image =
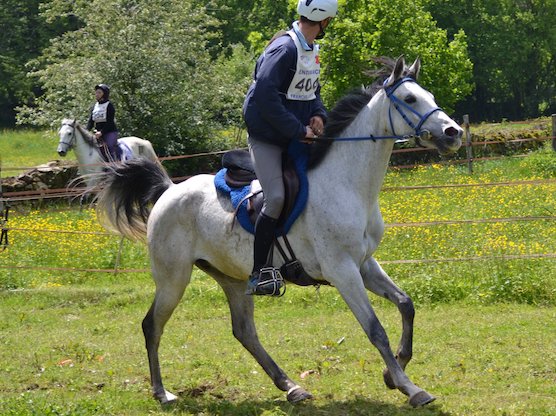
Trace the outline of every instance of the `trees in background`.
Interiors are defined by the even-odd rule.
[[[222,125],[230,106],[230,101],[236,102],[237,89],[245,91],[249,72],[236,71],[233,81],[222,69],[222,62],[215,62],[208,52],[207,44],[216,37],[207,28],[216,24],[203,8],[181,0],[97,0],[70,3],[62,0],[50,0],[42,16],[49,21],[61,15],[73,14],[80,20],[80,27],[53,39],[51,44],[45,49],[31,72],[45,91],[32,105],[23,107],[19,113],[20,122],[56,126],[63,117],[77,118],[83,122],[88,119],[88,111],[94,101],[93,92],[95,85],[102,82],[112,86],[111,98],[116,106],[118,123],[122,135],[135,135],[151,140],[160,155],[181,154],[210,146],[211,141],[207,140],[216,125]],[[236,50],[235,54],[246,54],[245,50]]]
[[[472,64],[467,55],[467,38],[463,32],[457,32],[449,42],[446,31],[438,28],[431,16],[425,9],[422,1],[391,0],[387,2],[380,0],[349,0],[342,5],[340,17],[333,22],[330,32],[324,40],[323,59],[326,65],[325,70],[323,93],[329,103],[335,101],[349,89],[362,84],[367,84],[371,81],[367,74],[373,57],[386,56],[395,58],[404,53],[406,60],[415,59],[418,55],[424,64],[420,84],[433,91],[439,104],[448,111],[452,111],[456,103],[466,97],[472,90],[471,68]]]
[[[65,31],[75,28],[75,19],[69,18],[56,19],[56,25],[49,25],[39,15],[41,0],[1,0],[0,5],[0,28],[2,28],[2,36],[0,36],[0,126],[12,124],[15,117],[15,106],[31,101],[35,93],[40,95],[40,86],[27,77],[27,62],[39,56],[43,48],[47,46],[50,39]]]
[[[167,155],[217,147],[221,144],[215,133],[241,124],[241,104],[249,82],[255,59],[275,32],[288,26],[295,17],[296,0],[279,1],[273,0],[75,0],[4,0],[0,5],[0,25],[11,28],[0,40],[0,123],[9,122],[15,104],[20,105],[19,120],[24,123],[56,126],[63,117],[75,117],[84,122],[93,100],[92,88],[101,81],[111,85],[119,123],[123,134],[135,134],[152,140],[160,154]],[[418,0],[411,2],[399,0],[340,0],[340,15],[335,19],[323,40],[323,96],[329,107],[349,89],[371,82],[366,72],[372,68],[371,57],[384,55],[394,57],[404,54],[409,61],[420,55],[423,62],[421,84],[435,93],[437,100],[445,109],[470,114],[474,120],[530,117],[555,111],[555,81],[556,27],[550,20],[556,7],[556,0]]]
[[[556,0],[428,0],[427,8],[438,22],[438,26],[446,29],[450,37],[454,37],[461,29],[468,35],[468,54],[473,64],[473,79],[475,86],[473,94],[466,99],[459,102],[457,107],[460,112],[468,112],[474,120],[520,119],[556,113],[556,27],[554,20],[556,9]]]

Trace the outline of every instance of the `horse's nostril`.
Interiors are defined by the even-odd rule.
[[[460,130],[457,129],[453,127],[448,127],[444,132],[444,133],[446,136],[456,138],[460,136],[461,134]]]

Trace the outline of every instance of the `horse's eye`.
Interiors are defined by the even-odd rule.
[[[408,95],[405,99],[404,101],[408,104],[412,104],[416,102],[416,97],[413,95]]]

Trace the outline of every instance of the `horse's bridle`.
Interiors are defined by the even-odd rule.
[[[423,125],[431,115],[437,111],[443,111],[440,107],[433,108],[424,114],[418,112],[402,100],[401,100],[393,94],[397,88],[406,82],[417,82],[412,77],[403,77],[392,85],[384,88],[387,96],[395,108],[407,124],[414,129],[415,134],[414,135],[417,145],[421,146],[420,139],[423,135],[429,135],[431,132],[421,129]],[[403,108],[416,115],[419,119],[419,120],[416,126],[403,110]],[[389,109],[389,120],[391,129],[394,136],[396,136],[392,118],[391,106]]]
[[[70,138],[69,142],[63,140],[63,138],[61,138],[60,142],[68,146],[68,149],[71,149],[73,146],[74,141],[75,143],[75,136],[76,122],[75,120],[71,123],[67,123],[69,122],[62,123],[62,126],[67,126],[71,127],[73,131]]]
[[[401,142],[405,142],[414,137],[416,145],[423,147],[420,140],[424,135],[429,136],[431,132],[422,129],[423,125],[432,114],[438,111],[444,111],[439,107],[435,107],[424,114],[420,113],[394,95],[393,94],[396,89],[405,82],[417,82],[412,77],[403,77],[391,85],[386,87],[387,79],[384,84],[384,90],[391,103],[408,125],[414,130],[414,134],[410,135],[399,135],[395,133],[392,117],[392,106],[389,107],[389,123],[393,134],[385,136],[375,136],[373,135],[357,137],[317,137],[311,140],[318,142],[349,141],[356,141],[373,140],[371,141],[393,139]],[[403,110],[402,107],[408,110],[419,118],[417,125],[414,124]]]

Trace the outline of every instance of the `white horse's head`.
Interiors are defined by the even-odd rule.
[[[75,119],[63,119],[61,126],[58,132],[60,138],[57,149],[58,154],[62,157],[65,157],[68,152],[75,144],[75,128],[77,123]]]
[[[398,58],[391,74],[384,84],[384,91],[390,100],[389,115],[388,115],[390,127],[393,135],[408,136],[414,136],[417,144],[427,148],[436,148],[440,154],[448,154],[453,153],[461,147],[462,128],[441,109],[437,105],[433,95],[418,84],[417,80],[420,68],[420,60],[416,59],[412,66],[407,69],[403,56]]]

